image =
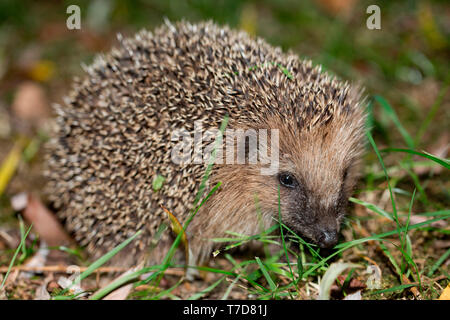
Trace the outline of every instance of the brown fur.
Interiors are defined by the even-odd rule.
[[[215,247],[210,238],[230,237],[224,231],[231,231],[250,236],[262,232],[257,207],[260,211],[264,230],[278,221],[278,198],[280,198],[282,220],[294,230],[318,243],[315,231],[317,227],[330,225],[338,230],[344,214],[346,201],[354,186],[359,170],[359,160],[363,150],[363,115],[359,112],[354,115],[337,118],[327,126],[319,126],[310,131],[300,130],[293,121],[277,118],[267,120],[268,127],[280,130],[281,157],[279,171],[272,176],[261,175],[260,165],[226,165],[218,168],[212,178],[213,182],[224,181],[220,192],[212,198],[198,214],[191,226],[191,245],[194,255],[199,257],[203,262]],[[313,201],[326,210],[318,210],[309,216],[302,212],[291,212],[289,205],[289,197],[284,187],[280,187],[280,197],[278,197],[278,172],[291,171],[303,182],[307,194],[313,197]],[[296,218],[307,220],[306,225],[297,226]],[[334,214],[330,214],[327,209],[340,207]]]

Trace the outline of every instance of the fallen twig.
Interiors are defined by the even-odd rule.
[[[51,266],[42,266],[38,267],[30,266],[16,266],[11,268],[11,272],[15,271],[22,272],[26,272],[45,273],[49,272],[60,273],[73,273],[73,266],[72,268],[68,266],[64,265],[55,265]],[[101,267],[95,270],[96,273],[108,273],[125,272],[131,269],[130,268],[118,267]],[[170,275],[179,276],[184,276],[184,269],[179,270],[175,269],[168,269],[165,273]],[[8,267],[0,267],[0,273],[5,273],[8,271]],[[86,271],[89,267],[79,267],[79,271],[82,272]]]

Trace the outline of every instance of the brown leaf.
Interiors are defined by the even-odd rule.
[[[362,300],[361,290],[359,290],[352,294],[347,295],[343,300]]]
[[[447,157],[450,146],[449,140],[449,134],[445,131],[435,143],[430,146],[432,147],[426,149],[427,152],[439,158],[446,159]],[[414,167],[414,172],[418,175],[423,175],[427,173],[431,172],[435,174],[441,173],[444,169],[444,167],[440,165],[436,164],[436,165],[431,167],[429,166],[418,166]]]
[[[52,292],[61,288],[58,284],[57,281],[53,280],[49,282],[47,286],[47,290],[48,292]]]
[[[71,243],[70,237],[67,234],[53,213],[48,210],[41,202],[39,199],[31,195],[28,198],[27,206],[23,213],[24,218],[30,223],[31,223],[36,231],[45,242],[50,246],[67,245]]]
[[[125,300],[131,291],[133,287],[132,283],[123,286],[115,290],[104,297],[103,300]],[[110,282],[105,287],[111,283],[112,283],[134,272],[143,267],[143,263],[123,273],[118,277]],[[101,291],[103,289],[99,289],[94,295]]]
[[[450,240],[437,240],[433,242],[433,247],[437,249],[445,249],[450,247]]]
[[[410,218],[410,224],[416,224],[424,222],[428,220],[431,220],[427,217],[418,215],[412,215]],[[448,225],[447,221],[442,220],[438,220],[430,224],[430,226],[437,228],[444,228]]]
[[[321,7],[330,14],[335,15],[342,15],[347,16],[352,11],[355,6],[357,2],[357,0],[316,0]]]
[[[359,280],[355,278],[351,278],[348,284],[348,285],[347,289],[351,291],[359,290],[361,289],[365,289],[366,287],[366,285]],[[347,275],[339,275],[337,279],[341,286],[343,285],[347,277]]]
[[[51,297],[47,289],[47,287],[48,283],[52,280],[53,276],[50,276],[46,278],[42,284],[43,285],[40,285],[36,291],[36,295],[34,299],[35,300],[50,300],[51,298]]]
[[[17,248],[20,242],[20,239],[14,237],[8,234],[7,230],[5,229],[0,229],[0,243],[4,243],[8,248]],[[0,246],[1,248],[1,244]]]
[[[422,299],[420,293],[415,286],[409,288],[409,292],[410,290],[416,298],[417,299]],[[406,284],[411,284],[410,280],[403,274],[402,277],[403,282]]]
[[[46,264],[49,251],[47,244],[45,242],[41,242],[39,250],[30,258],[25,262],[24,266],[33,268],[37,268],[42,267]],[[20,275],[23,277],[31,278],[34,274],[33,272],[25,272]]]
[[[439,300],[450,300],[450,285],[449,283],[445,289],[444,289],[439,298]]]
[[[30,124],[39,125],[44,119],[48,118],[50,112],[47,98],[44,90],[41,86],[33,82],[29,81],[20,85],[17,90],[12,106],[12,110],[15,116],[20,119]]]
[[[131,291],[132,287],[133,289],[133,284],[131,283],[124,286],[123,286],[104,297],[103,300],[126,300],[127,297]]]

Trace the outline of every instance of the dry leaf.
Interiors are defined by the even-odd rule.
[[[20,161],[23,148],[25,144],[25,139],[21,138],[15,144],[13,148],[8,155],[1,165],[0,170],[0,195],[3,193],[16,170],[18,166]]]
[[[25,82],[18,87],[15,98],[12,105],[12,110],[16,117],[22,120],[34,125],[38,125],[45,119],[50,115],[49,107],[46,95],[44,89],[39,85],[33,82]]]
[[[17,248],[20,242],[20,240],[10,236],[6,230],[0,229],[0,240],[1,242],[6,244],[9,248]]]
[[[52,292],[56,290],[60,289],[60,287],[57,282],[58,281],[52,280],[48,283],[47,288],[47,290],[48,292]]]
[[[422,299],[422,298],[419,291],[418,291],[416,287],[413,286],[409,288],[409,291],[411,291],[417,300],[418,299]],[[402,275],[402,279],[404,283],[405,284],[411,284],[410,280],[407,278],[405,274]]]
[[[34,254],[32,258],[26,261],[24,265],[25,267],[36,268],[42,267],[46,264],[47,258],[48,255],[50,251],[45,241],[41,241],[39,250]],[[20,275],[27,278],[33,277],[32,276],[36,273],[32,272],[24,272]]]
[[[428,147],[426,151],[431,154],[442,159],[446,159],[447,157],[450,146],[449,139],[449,134],[445,131],[436,142],[428,150]],[[414,166],[414,172],[418,175],[423,175],[430,172],[434,174],[438,174],[444,171],[444,167],[436,164],[435,166]]]
[[[415,224],[421,223],[426,221],[429,220],[429,217],[422,216],[418,215],[411,215],[410,220],[410,225]],[[430,226],[437,228],[445,228],[448,224],[448,222],[444,220],[439,220],[430,224]]]
[[[331,264],[327,270],[320,283],[319,294],[318,300],[330,300],[330,294],[331,288],[334,282],[339,275],[345,270],[349,268],[359,268],[360,266],[356,264],[348,263],[337,262]]]
[[[358,291],[352,294],[347,295],[343,300],[362,300],[361,290]]]
[[[444,289],[439,298],[439,300],[450,300],[450,282],[445,289]]]
[[[23,212],[24,218],[31,224],[33,224],[33,227],[42,239],[50,246],[68,245],[71,241],[70,238],[65,231],[53,213],[48,210],[41,202],[39,199],[31,195],[28,198],[27,208]]]
[[[132,283],[125,285],[115,290],[104,297],[103,300],[125,300],[131,291],[133,287]],[[93,294],[93,296],[94,296],[104,288],[110,284],[130,274],[135,272],[144,266],[141,262],[141,264],[123,273],[119,276],[110,282]]]
[[[127,296],[130,294],[132,287],[133,289],[133,284],[128,284],[124,286],[123,286],[111,293],[102,299],[105,300],[126,300]]]
[[[37,288],[36,293],[34,300],[49,300],[52,298],[47,290],[47,286],[48,284],[52,279],[54,277],[50,276],[52,277],[47,277],[44,281],[42,285]]]
[[[435,240],[433,243],[433,247],[437,249],[445,249],[450,247],[450,240]]]
[[[183,243],[185,250],[185,255],[186,261],[190,261],[190,255],[189,246],[186,234],[183,230],[183,228],[181,224],[177,218],[167,209],[163,206],[161,205],[162,208],[167,215],[171,223],[171,228],[174,233],[178,236],[179,233],[182,232],[181,241]]]

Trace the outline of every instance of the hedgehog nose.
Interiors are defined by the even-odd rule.
[[[318,243],[321,248],[330,248],[334,246],[338,241],[338,232],[335,230],[323,230],[320,235],[318,239]]]

